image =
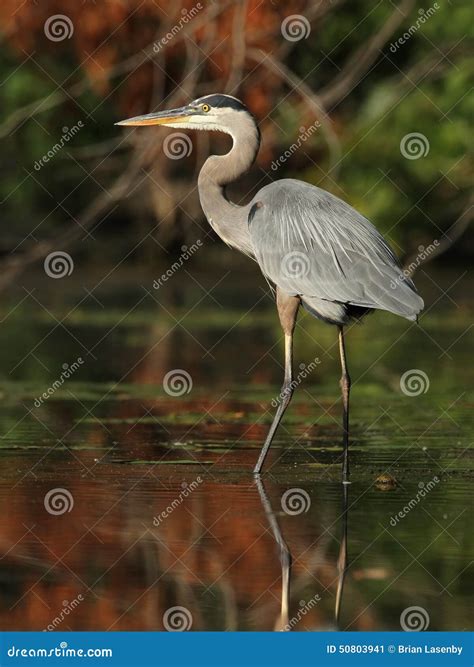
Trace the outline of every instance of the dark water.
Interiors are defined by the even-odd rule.
[[[187,265],[158,290],[152,288],[155,277],[130,270],[90,275],[77,267],[70,278],[55,280],[36,274],[2,295],[0,419],[1,439],[0,621],[2,629],[162,629],[181,622],[195,629],[274,629],[289,625],[294,629],[400,629],[400,615],[410,607],[422,607],[421,620],[435,630],[472,628],[473,558],[472,503],[472,295],[463,269],[424,275],[417,280],[428,306],[420,327],[385,313],[375,314],[348,332],[347,345],[352,378],[352,481],[345,496],[340,480],[341,442],[338,353],[335,329],[302,316],[296,336],[296,370],[299,386],[271,452],[261,486],[251,476],[281,385],[283,341],[269,293],[249,262],[231,271],[221,263],[206,271]],[[415,379],[401,382],[405,372],[415,372]]]

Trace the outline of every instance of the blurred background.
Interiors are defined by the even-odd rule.
[[[0,68],[0,211],[0,508],[0,627],[15,629],[165,629],[169,609],[185,608],[194,629],[274,629],[296,617],[294,629],[400,629],[404,610],[422,607],[432,630],[472,629],[474,539],[472,530],[473,324],[471,198],[473,97],[471,93],[473,10],[469,1],[365,0],[2,0]],[[336,330],[302,313],[296,330],[295,353],[298,388],[269,454],[263,495],[250,474],[269,426],[282,381],[284,344],[272,293],[254,262],[223,245],[203,218],[196,187],[197,173],[209,153],[229,150],[229,137],[154,128],[126,129],[113,124],[126,117],[177,106],[214,91],[239,96],[259,120],[263,142],[255,166],[229,193],[234,202],[246,202],[268,181],[289,176],[305,180],[342,197],[376,224],[414,274],[426,306],[418,325],[381,311],[348,328],[347,345],[352,382],[350,499],[347,513],[342,510],[340,374]],[[296,489],[306,501],[301,514],[286,513],[282,498]],[[282,539],[294,558],[291,573],[281,557]],[[155,520],[178,498],[178,505],[163,522]],[[339,617],[335,617],[342,576],[346,574]],[[404,519],[394,519],[414,498],[418,500]],[[50,507],[51,493],[65,502]],[[198,488],[181,497],[200,478]]]
[[[379,226],[403,257],[434,241],[451,243],[461,230],[455,224],[469,206],[468,188],[472,177],[469,122],[474,102],[469,94],[473,60],[468,48],[473,13],[469,1],[422,4],[413,0],[352,3],[342,0],[258,0],[194,2],[190,0],[18,1],[1,2],[2,50],[0,54],[2,119],[1,193],[3,229],[0,242],[3,281],[18,267],[57,247],[75,246],[87,261],[155,262],[164,253],[179,253],[181,245],[205,233],[213,237],[202,215],[195,186],[197,172],[211,148],[223,152],[230,145],[228,137],[191,132],[187,151],[169,156],[162,149],[170,130],[145,129],[131,132],[113,126],[118,119],[175,106],[207,93],[224,92],[240,97],[259,120],[264,142],[252,173],[231,190],[236,201],[244,201],[272,178],[299,177],[343,197]],[[472,252],[472,236],[450,253],[452,262]],[[205,263],[212,243],[197,258]]]

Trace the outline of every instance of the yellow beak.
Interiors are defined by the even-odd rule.
[[[134,117],[115,123],[116,125],[125,126],[141,126],[166,125],[173,122],[182,121],[186,121],[190,119],[192,114],[190,107],[183,107],[166,111],[153,113]]]

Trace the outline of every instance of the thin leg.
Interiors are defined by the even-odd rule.
[[[281,391],[279,404],[268,434],[262,449],[257,463],[254,469],[254,474],[260,474],[262,467],[276,431],[293,394],[292,365],[292,344],[293,334],[285,334],[285,370],[284,383]]]
[[[349,474],[349,463],[348,459],[349,439],[349,401],[351,382],[347,367],[343,327],[339,326],[339,345],[341,364],[342,374],[340,383],[341,387],[343,403],[343,443],[344,453],[342,474],[343,482],[348,482]]]
[[[259,475],[276,431],[293,394],[294,389],[293,384],[292,361],[293,357],[293,333],[300,301],[297,297],[284,295],[277,290],[277,305],[281,324],[285,334],[285,364],[284,381],[281,392],[279,404],[268,434],[253,472]]]

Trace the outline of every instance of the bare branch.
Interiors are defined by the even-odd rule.
[[[419,267],[426,264],[436,258],[445,253],[460,239],[467,229],[474,216],[474,197],[472,197],[464,209],[459,217],[445,234],[444,238],[440,241],[434,250],[422,261],[420,261],[418,252],[412,254],[404,263],[404,272],[411,276],[415,271]]]
[[[67,100],[78,96],[94,86],[95,80],[85,76],[81,81],[73,85],[65,92],[57,90],[14,111],[0,126],[0,138],[7,136],[27,119],[52,108],[59,106]],[[195,18],[181,29],[174,37],[172,43],[174,45],[202,26],[213,20],[237,0],[224,0],[220,3],[211,5],[199,16]],[[156,40],[146,47],[123,61],[112,67],[106,72],[106,77],[110,80],[138,68],[155,55]],[[168,48],[170,42],[164,44],[160,50]]]
[[[233,47],[231,64],[229,69],[230,73],[228,80],[225,86],[225,92],[234,92],[241,82],[243,69],[245,63],[246,51],[246,33],[245,28],[248,6],[248,0],[242,0],[241,5],[234,8],[234,15],[232,35],[232,43]]]
[[[249,49],[247,55],[265,66],[282,78],[290,85],[297,94],[299,94],[317,117],[325,134],[330,152],[330,158],[331,164],[336,164],[341,154],[340,144],[337,136],[332,128],[331,121],[321,100],[304,81],[285,65],[269,54],[263,51],[256,49]]]
[[[380,54],[382,48],[413,8],[415,0],[402,0],[401,4],[396,8],[381,28],[370,40],[359,47],[348,60],[340,73],[331,85],[321,90],[319,94],[322,104],[327,107],[332,107],[342,100],[363,77]]]

